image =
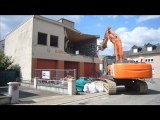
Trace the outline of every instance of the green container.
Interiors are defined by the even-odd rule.
[[[17,77],[18,77],[17,72],[15,71],[0,71],[0,86],[7,86],[7,83],[10,82],[15,82]]]
[[[76,91],[83,92],[84,85],[87,83],[88,83],[92,82],[86,77],[81,77],[77,80],[76,81]]]

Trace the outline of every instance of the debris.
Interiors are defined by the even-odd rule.
[[[84,87],[83,91],[87,93],[94,93],[103,92],[104,90],[104,88],[103,83],[105,82],[99,81],[93,81],[95,82],[85,84]]]
[[[74,79],[74,77],[70,75],[67,75],[67,76],[61,79],[61,84],[64,85],[68,85],[68,79]]]

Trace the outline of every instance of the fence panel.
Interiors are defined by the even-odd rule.
[[[16,71],[0,71],[0,86],[6,86],[8,82],[12,82],[16,81],[16,79],[18,76]]]
[[[76,69],[35,69],[34,72],[34,77],[35,77],[39,78],[37,80],[37,85],[42,85],[49,86],[60,87],[67,88],[68,84],[67,83],[67,78],[76,78]]]

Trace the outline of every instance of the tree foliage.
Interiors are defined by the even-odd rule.
[[[12,65],[10,69],[13,70],[18,71],[16,72],[20,72],[20,68],[19,64],[15,64],[13,65]]]
[[[10,68],[13,63],[12,57],[7,56],[6,57],[4,53],[0,52],[0,71],[2,71],[10,69]]]

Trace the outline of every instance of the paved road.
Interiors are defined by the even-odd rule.
[[[28,88],[21,90],[20,99],[20,104],[33,105],[160,105],[160,79],[156,79],[158,80],[154,80],[154,82],[147,82],[149,90],[148,89],[148,94],[144,95],[141,95],[134,92],[129,92],[122,86],[118,87],[117,90],[117,95],[109,95],[105,92],[99,93],[90,94],[76,95],[71,96],[67,95],[62,95],[51,92],[37,90],[35,89],[28,89]],[[33,94],[33,97],[32,95],[29,97],[22,97],[27,95],[22,95],[22,91],[29,92],[28,94]]]
[[[54,96],[58,97],[61,96],[62,97],[67,95],[61,94],[60,94],[52,92],[41,90],[39,90],[34,88],[22,86],[20,86],[19,97],[20,98],[19,102],[20,100],[19,104],[30,104],[35,103],[37,102],[33,100],[38,99],[40,99],[49,97]]]
[[[152,82],[147,82],[149,90],[148,89],[148,94],[144,95],[141,95],[134,92],[129,92],[123,87],[118,87],[117,90],[117,95],[105,95],[105,94],[101,96],[90,99],[83,100],[76,102],[72,102],[71,105],[160,105],[160,79],[157,79]],[[71,104],[69,103],[70,104],[65,104],[67,105]]]

